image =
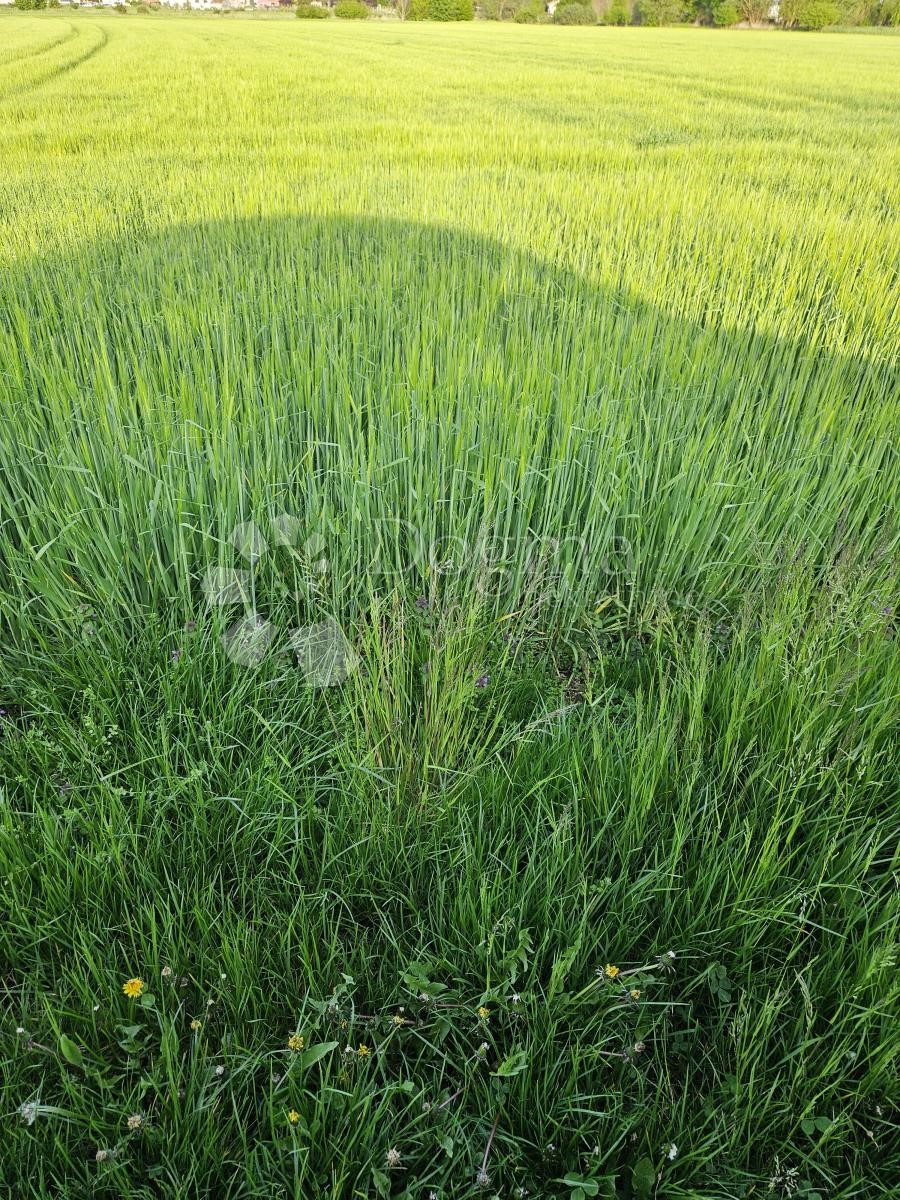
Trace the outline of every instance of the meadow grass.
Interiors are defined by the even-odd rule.
[[[897,37],[308,22],[66,12],[0,14],[0,1106],[0,1182],[13,1197],[706,1197],[891,1195],[898,1186],[897,1120],[898,544],[897,198],[900,41]],[[337,630],[341,662],[322,664],[320,631]]]

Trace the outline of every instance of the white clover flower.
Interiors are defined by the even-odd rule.
[[[667,1157],[670,1161],[674,1161],[678,1153],[678,1148],[674,1142],[670,1144],[667,1153]]]
[[[23,1103],[19,1109],[20,1117],[25,1123],[30,1126],[34,1124],[38,1113],[38,1103],[34,1101]]]

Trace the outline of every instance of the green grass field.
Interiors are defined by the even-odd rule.
[[[899,654],[898,650],[900,37],[324,22],[62,11],[0,14],[0,1193],[16,1198],[568,1197],[843,1200],[898,1195]]]

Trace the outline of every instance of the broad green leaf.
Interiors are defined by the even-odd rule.
[[[323,1058],[337,1047],[338,1041],[331,1041],[311,1046],[302,1052],[300,1058],[301,1068],[306,1069]]]
[[[528,1066],[528,1059],[525,1051],[518,1051],[509,1056],[499,1064],[496,1070],[490,1073],[495,1077],[503,1078],[517,1075],[526,1070]]]
[[[635,1165],[632,1170],[632,1188],[635,1196],[640,1200],[648,1200],[655,1183],[656,1175],[653,1164],[648,1157],[644,1155]]]
[[[65,1034],[60,1034],[59,1041],[59,1049],[66,1061],[75,1066],[79,1067],[83,1067],[83,1054],[79,1047]]]
[[[372,1178],[373,1184],[378,1195],[382,1197],[390,1197],[390,1181],[388,1176],[382,1171],[373,1168],[372,1173]]]

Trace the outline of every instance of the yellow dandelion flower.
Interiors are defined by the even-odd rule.
[[[370,1055],[370,1048],[364,1044],[360,1044],[357,1051],[357,1055],[362,1058]]]
[[[393,1026],[400,1027],[406,1024],[405,1018],[399,1013],[397,1013],[392,1017]]]
[[[139,1114],[132,1114],[127,1119],[127,1128],[131,1131],[139,1130],[143,1124],[143,1117]]]
[[[300,1115],[297,1110],[291,1109],[288,1114],[288,1120],[290,1124],[294,1125],[298,1124],[300,1119]]]
[[[122,985],[122,990],[125,995],[130,998],[136,998],[140,997],[144,990],[145,984],[141,978],[136,977],[128,980]]]
[[[633,1000],[639,1000],[641,993],[640,989],[633,989],[630,991],[630,995]]]
[[[490,1011],[487,1007],[481,1006],[478,1010],[478,1017],[483,1021],[488,1021],[490,1018]]]
[[[199,1019],[195,1018],[190,1021],[190,1029],[193,1031],[197,1031],[202,1028],[202,1023]]]
[[[297,1034],[292,1034],[288,1039],[287,1045],[290,1050],[294,1052],[298,1052],[303,1050],[305,1046],[305,1039],[301,1036]]]
[[[618,966],[607,964],[605,967],[605,975],[611,979],[615,979],[620,973],[620,969]]]

